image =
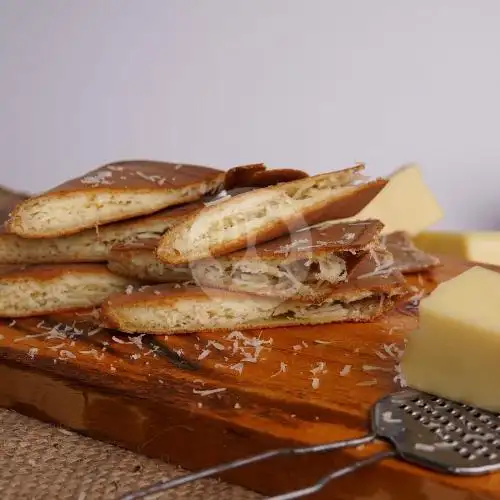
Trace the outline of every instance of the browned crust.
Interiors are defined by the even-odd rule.
[[[158,243],[160,238],[147,238],[129,242],[120,243],[113,245],[110,254],[110,259],[118,258],[122,260],[126,259],[130,257],[122,257],[125,255],[131,256],[134,255],[139,255],[152,253],[154,254]]]
[[[116,190],[120,191],[133,189],[146,192],[170,190],[194,185],[221,177],[221,185],[225,175],[224,171],[208,166],[138,159],[111,163],[103,165],[79,177],[65,182],[46,192],[42,196],[50,194],[65,192],[72,194],[79,191],[90,192],[97,190]],[[109,172],[110,176],[104,179],[110,184],[90,183],[91,178],[96,178],[104,172]]]
[[[277,169],[267,170],[267,167],[262,163],[234,167],[227,171],[224,184],[226,190],[244,187],[268,187],[283,182],[288,182],[308,177],[307,173],[303,171],[294,169]]]
[[[326,253],[346,253],[345,258],[350,261],[349,255],[358,253],[378,243],[377,239],[384,225],[378,219],[352,222],[342,222],[323,229],[313,228],[280,237],[276,239],[262,243],[256,246],[221,256],[220,258],[232,261],[260,259],[269,260],[292,261],[309,258],[313,255],[320,255]],[[116,255],[119,252],[133,252],[137,254],[144,252],[154,251],[158,245],[161,238],[148,238],[114,245],[112,252]],[[346,238],[346,235],[352,234],[354,236]]]
[[[425,252],[415,246],[409,234],[403,231],[397,231],[383,236],[383,242],[388,250],[393,255],[394,263],[394,267],[404,274],[410,274],[427,271],[440,265],[440,260],[435,256]]]
[[[227,254],[247,247],[249,240],[256,244],[262,243],[305,227],[329,220],[347,218],[355,215],[375,197],[386,184],[387,180],[380,179],[357,186],[353,186],[349,192],[329,200],[320,202],[302,213],[298,213],[286,220],[282,219],[268,226],[249,235],[244,235],[227,243],[210,246],[209,253],[203,252],[194,253],[191,258],[176,252],[172,251],[172,242],[182,231],[187,231],[196,218],[196,214],[189,217],[164,235],[159,244],[157,254],[160,259],[170,264],[185,264],[192,260],[198,260]],[[252,196],[252,192],[235,196],[226,202],[237,205],[242,198]],[[358,172],[361,168],[354,167],[340,172],[354,171]],[[262,189],[276,189],[276,185],[272,187]],[[217,207],[209,207],[205,210],[215,209]]]
[[[324,228],[310,228],[282,236],[273,240],[264,242],[252,248],[251,252],[247,249],[237,251],[223,256],[224,259],[233,260],[238,260],[250,258],[257,258],[265,260],[279,259],[284,261],[306,259],[313,255],[318,255],[326,253],[333,253],[350,252],[355,253],[365,250],[376,243],[383,228],[382,222],[375,220],[366,220],[351,222],[340,222]],[[354,236],[346,236],[350,234]]]
[[[78,264],[61,264],[43,265],[21,266],[11,266],[14,268],[4,273],[0,277],[0,282],[6,283],[15,282],[21,280],[48,281],[69,274],[77,275],[80,274],[90,275],[88,274],[99,275],[116,276],[108,270],[106,264],[80,263]]]
[[[210,297],[202,289],[192,288],[177,288],[167,287],[175,292],[171,296],[163,294],[159,295],[147,292],[137,292],[129,295],[123,294],[114,294],[105,301],[101,308],[101,320],[104,327],[117,329],[123,331],[128,331],[120,319],[120,309],[132,306],[142,305],[150,307],[173,307],[179,299],[187,299],[195,301],[203,301],[210,300],[214,296],[224,299],[230,299],[243,301],[249,298],[249,294],[232,292],[210,289]],[[195,331],[211,331],[211,332],[262,328],[281,327],[299,325],[310,325],[335,322],[334,320],[321,318],[317,320],[292,318],[294,319],[276,319],[259,322],[255,321],[247,323],[241,323],[235,326],[214,328],[201,324],[198,328],[172,331],[168,329],[154,331],[148,330],[149,334],[183,334]],[[381,295],[359,301],[371,304],[371,308],[366,308],[367,315],[343,320],[341,322],[365,322],[372,321],[390,310],[394,307],[394,299]],[[157,291],[161,286],[168,295],[165,284],[153,287]],[[137,328],[132,333],[142,331],[141,328]],[[142,297],[145,293],[147,298]]]
[[[225,172],[210,167],[191,165],[183,165],[179,169],[177,164],[173,163],[142,160],[133,160],[117,163],[107,164],[82,176],[64,183],[42,194],[27,199],[18,204],[14,209],[5,225],[7,231],[17,234],[21,210],[28,210],[36,203],[40,202],[49,203],[53,199],[69,198],[83,194],[90,198],[98,192],[126,193],[150,193],[179,190],[205,183],[211,185],[209,192],[216,192],[222,188],[225,176]],[[150,214],[152,211],[138,210],[131,215],[102,217],[91,223],[85,223],[75,220],[75,224],[71,229],[57,230],[34,232],[22,231],[22,236],[32,238],[44,238],[65,236],[73,234],[92,227],[131,218]],[[176,203],[187,203],[199,199],[204,193],[195,193],[180,199]],[[109,173],[109,177],[103,180],[109,184],[90,184],[89,180],[97,179],[102,172]]]
[[[0,264],[0,276],[3,275],[11,273],[14,271],[18,270],[23,268],[24,266],[15,265],[11,264]]]

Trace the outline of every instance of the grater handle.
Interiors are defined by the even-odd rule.
[[[350,465],[334,471],[323,477],[316,483],[308,487],[290,492],[280,495],[269,497],[269,500],[290,500],[307,496],[316,493],[324,487],[328,483],[334,479],[344,476],[361,468],[372,464],[387,458],[395,457],[398,454],[394,451],[387,451],[375,454],[365,459],[356,462]]]
[[[124,495],[120,500],[139,500],[158,493],[198,480],[218,475],[226,471],[238,468],[275,457],[280,456],[295,456],[316,453],[322,453],[338,449],[358,446],[372,442],[376,438],[375,434],[369,434],[363,437],[327,443],[305,447],[287,448],[283,448],[272,450],[248,457],[236,460],[208,468],[167,481],[160,481],[148,487]],[[364,464],[366,460],[358,462],[352,466],[348,467],[348,471],[341,474],[342,475],[356,469]],[[290,498],[288,497],[275,497],[278,498]],[[332,476],[329,480],[338,476]],[[374,457],[369,457],[372,459],[378,455],[374,455]],[[357,467],[356,464],[362,464]],[[338,472],[345,470],[341,469]]]

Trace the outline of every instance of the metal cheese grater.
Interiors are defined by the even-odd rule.
[[[304,497],[321,490],[329,481],[386,458],[397,457],[414,464],[440,472],[461,475],[477,475],[489,473],[500,469],[500,415],[480,410],[476,408],[410,389],[381,398],[374,406],[371,413],[371,432],[365,436],[353,439],[300,448],[286,448],[273,450],[206,469],[167,481],[162,481],[138,491],[123,496],[121,500],[138,500],[193,481],[217,475],[223,472],[277,456],[322,453],[341,448],[354,447],[372,442],[377,438],[387,441],[393,446],[393,450],[381,452],[330,473],[310,487],[270,497],[277,500],[286,500]]]

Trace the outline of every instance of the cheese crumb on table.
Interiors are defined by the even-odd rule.
[[[500,372],[500,273],[476,266],[456,277],[439,285],[432,294],[421,301],[419,328],[410,334],[407,346],[401,361],[401,370],[408,386],[442,397],[495,412],[500,412],[500,391],[497,386]]]

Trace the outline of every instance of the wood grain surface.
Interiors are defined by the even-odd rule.
[[[196,469],[279,446],[306,445],[364,435],[369,427],[369,409],[378,398],[400,388],[397,369],[399,355],[409,334],[417,324],[416,308],[401,305],[376,323],[327,325],[266,330],[221,335],[212,333],[164,337],[130,336],[99,328],[91,312],[0,322],[0,405],[154,457],[159,457],[190,469]],[[435,473],[392,459],[335,481],[313,498],[344,499],[469,499],[497,498],[500,493],[500,475],[464,478]],[[386,447],[384,442],[356,449],[332,452],[326,455],[279,459],[224,474],[224,479],[266,494],[275,494],[310,484],[329,471]],[[467,269],[472,264],[443,258],[443,266],[412,279],[416,286],[429,291],[437,284]]]

